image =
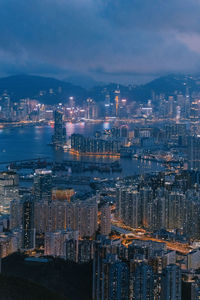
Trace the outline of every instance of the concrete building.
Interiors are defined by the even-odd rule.
[[[100,210],[101,214],[100,221],[100,233],[103,235],[109,235],[111,231],[111,209],[109,204],[105,204],[107,205],[103,205]]]
[[[66,258],[66,243],[67,241],[72,239],[78,243],[78,233],[77,231],[67,230],[58,230],[60,231],[50,232],[46,232],[45,235],[45,243],[44,254],[56,257]]]
[[[6,171],[8,172],[1,172],[0,175],[0,214],[9,214],[10,212],[10,202],[15,199],[18,199],[19,197],[19,185],[18,187],[19,181],[19,177],[17,173],[10,171]]]

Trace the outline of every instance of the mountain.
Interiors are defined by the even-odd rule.
[[[13,254],[2,259],[2,268],[0,276],[0,299],[16,300],[20,299],[33,300],[62,300],[91,300],[92,292],[92,263],[86,263],[80,264],[52,257],[46,263],[25,261],[26,256],[20,253],[13,253]],[[9,296],[13,296],[12,291],[17,293],[16,296],[19,292],[19,298],[1,298],[2,293]],[[34,296],[38,292],[38,297],[26,297],[29,290],[31,295]],[[25,298],[20,297],[23,291],[22,286],[24,285]],[[19,279],[15,283],[12,279],[14,278]],[[32,294],[34,286],[36,287],[35,293]],[[46,297],[42,297],[46,291]],[[6,286],[8,290],[6,294]]]
[[[151,99],[153,94],[155,95],[164,94],[167,96],[173,95],[175,93],[181,93],[185,94],[187,91],[192,92],[200,92],[200,76],[180,75],[176,75],[172,74],[158,78],[146,84],[140,85],[119,85],[115,83],[107,84],[99,84],[96,86],[89,89],[86,89],[78,85],[75,85],[71,83],[55,79],[46,77],[26,75],[17,75],[4,78],[0,78],[0,95],[6,92],[10,95],[12,100],[16,101],[20,99],[27,98],[36,99],[45,104],[55,104],[61,102],[67,101],[70,96],[75,97],[77,103],[82,104],[88,97],[92,97],[95,101],[99,102],[104,101],[107,94],[114,96],[115,90],[119,88],[121,93],[121,96],[129,101],[145,102],[149,99]]]
[[[2,78],[0,78],[0,94],[3,94],[5,92],[10,95],[12,100],[17,100],[25,98],[38,99],[41,103],[50,104],[54,104],[62,101],[66,101],[70,96],[74,96],[79,103],[83,98],[87,97],[87,93],[85,89],[81,88],[80,86],[76,86],[70,83],[67,83],[63,81],[51,78],[38,76],[26,75],[18,75]]]
[[[189,93],[195,92],[199,93],[200,91],[200,76],[198,75],[193,76],[189,75],[177,74],[172,74],[170,75],[161,77],[154,80],[149,83],[145,84],[142,88],[149,96],[153,94],[151,93],[153,92],[158,95],[160,94],[164,94],[168,96],[178,93],[187,94],[185,93],[191,92]]]
[[[176,91],[179,92],[185,93],[186,91],[186,87],[190,88],[191,89],[197,89],[198,85],[197,83],[198,79],[197,77],[193,77],[185,75],[179,75],[171,74],[173,75],[164,76],[156,79],[145,85],[144,86],[145,89],[148,89],[154,91],[158,94],[163,93],[169,95],[175,93]]]
[[[66,298],[40,285],[30,281],[17,277],[6,276],[0,275],[0,280],[1,290],[0,299],[3,300],[20,300],[24,299],[35,300],[67,300]]]
[[[165,94],[166,97],[179,93],[185,94],[189,91],[190,93],[195,92],[200,93],[200,76],[180,75],[172,74],[170,75],[164,76],[156,79],[146,84],[133,86],[133,85],[126,86],[114,84],[115,83],[104,86],[97,86],[90,90],[90,95],[95,99],[99,101],[104,98],[107,93],[114,95],[114,91],[119,87],[122,96],[130,101],[134,101],[143,103],[148,101],[148,99],[152,99],[153,94],[156,95]],[[155,98],[154,101],[158,101]]]

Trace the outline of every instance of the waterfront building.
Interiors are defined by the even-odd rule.
[[[106,154],[110,155],[115,154],[119,154],[121,149],[122,143],[120,140],[114,139],[113,138],[106,140],[98,138],[83,137],[85,136],[78,134],[72,134],[71,137],[71,149],[81,154],[97,154],[102,154],[106,155]]]
[[[54,135],[52,137],[52,143],[56,146],[62,146],[66,141],[66,131],[63,120],[63,113],[61,111],[55,110],[54,113]]]
[[[98,115],[98,110],[96,102],[91,98],[88,98],[86,102],[86,117],[87,119],[91,119],[93,120],[97,119]]]
[[[118,117],[119,115],[119,108],[121,97],[121,92],[120,94],[119,85],[116,90],[114,92],[115,108],[115,116]]]
[[[6,120],[11,120],[12,116],[11,103],[10,96],[5,93],[4,93],[2,97],[0,99],[0,115],[1,119]]]

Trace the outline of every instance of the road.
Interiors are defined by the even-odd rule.
[[[155,238],[151,237],[145,230],[141,229],[134,229],[128,226],[126,226],[122,223],[116,220],[112,220],[112,229],[119,233],[122,240],[122,244],[126,246],[130,245],[135,239],[146,241],[153,241],[166,244],[167,249],[176,251],[180,253],[185,255],[189,253],[192,249],[189,244],[185,244],[178,242],[173,242]]]

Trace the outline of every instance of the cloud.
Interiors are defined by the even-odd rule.
[[[140,77],[157,75],[171,72],[199,72],[200,53],[199,49],[200,41],[200,28],[199,24],[200,0],[170,0],[166,1],[160,0],[39,0],[30,1],[20,0],[0,0],[0,69],[2,74],[9,74],[19,72],[43,74],[47,73],[53,76],[67,76],[81,73],[91,75],[98,80],[111,80],[132,82],[135,73]]]

